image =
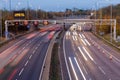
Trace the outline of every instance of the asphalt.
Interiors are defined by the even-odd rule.
[[[1,50],[0,57],[0,70],[3,70],[5,71],[1,72],[3,73],[7,70],[6,69],[4,70],[4,69],[6,65],[10,64],[9,65],[9,66],[14,67],[15,67],[10,74],[5,77],[8,77],[8,80],[39,80],[40,74],[41,76],[41,71],[43,64],[44,59],[46,54],[46,52],[50,43],[50,40],[52,39],[48,39],[48,36],[50,32],[41,32],[37,31],[21,37],[16,40],[9,43],[8,42],[8,46],[3,46]],[[4,79],[5,78],[1,79],[4,80]]]
[[[63,41],[63,45],[61,54],[63,58],[61,58],[61,62],[65,62],[64,63],[64,64],[62,63],[62,73],[64,73],[63,78],[65,80],[119,80],[120,78],[120,52],[117,51],[110,46],[109,46],[105,43],[99,39],[90,32],[71,31],[67,31],[64,37]]]

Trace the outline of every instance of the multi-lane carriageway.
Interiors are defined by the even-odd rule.
[[[64,53],[60,55],[61,57],[61,65],[62,79],[65,80],[120,80],[120,52],[119,52],[115,49],[114,48],[109,46],[105,43],[99,39],[90,32],[71,31],[70,31],[71,30],[67,31],[64,37],[63,41],[63,45],[61,45],[63,52],[61,53]]]
[[[66,32],[64,37],[63,39],[63,43],[60,47],[60,56],[61,70],[62,80],[120,80],[120,52],[119,52],[106,44],[93,35],[92,33],[88,32],[70,31],[70,30]],[[6,72],[4,71],[10,71],[11,73],[8,77],[4,77],[4,79],[1,77],[0,76],[0,80],[40,80],[42,73],[41,69],[42,70],[44,59],[46,55],[46,52],[50,43],[51,37],[54,37],[50,35],[54,34],[54,32],[53,32],[34,32],[27,35],[21,37],[16,40],[11,42],[12,43],[7,44],[7,46],[2,48],[0,51],[0,74]],[[7,64],[9,64],[7,67],[5,67],[3,67]],[[10,69],[5,70],[8,66]]]
[[[35,31],[31,33],[21,37],[17,39],[10,42],[4,46],[0,48],[0,80],[41,80],[42,75],[44,66],[45,62],[44,64],[47,54],[48,47],[50,43],[52,38],[53,38],[55,34],[59,32],[57,28],[57,30],[55,29],[56,30],[44,31]],[[53,27],[62,27],[59,25],[53,25]]]

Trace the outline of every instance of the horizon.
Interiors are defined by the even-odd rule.
[[[17,0],[12,0],[11,2],[11,6],[10,5],[10,0],[1,0],[0,3],[3,3],[1,4],[0,5],[0,9],[4,9],[9,10],[14,10],[29,9],[27,8],[34,10],[38,10],[38,9],[46,11],[52,11],[57,12],[61,11],[62,12],[66,10],[67,9],[71,9],[76,8],[84,10],[91,10],[91,9],[93,10],[101,8],[106,7],[112,4],[113,5],[115,5],[120,4],[119,0],[110,1],[100,0],[102,1],[90,0],[92,1],[86,0],[82,1],[76,0],[70,2],[70,0],[68,3],[68,0],[64,1],[65,0],[57,0],[49,1],[49,3],[48,1],[48,0],[35,1],[31,0],[31,1],[26,0],[28,1],[21,0],[15,1]],[[11,9],[9,8],[11,7],[12,8]],[[48,3],[45,3],[47,2],[48,2]],[[67,2],[67,6],[66,4]]]

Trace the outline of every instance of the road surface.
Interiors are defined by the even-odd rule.
[[[63,75],[62,74],[62,79],[65,80],[120,80],[120,52],[119,52],[106,44],[96,37],[90,32],[86,32],[72,31],[67,31],[64,37],[63,41],[63,45],[61,47],[63,46],[61,58],[61,71]]]
[[[45,59],[47,50],[51,40],[55,33],[55,31],[45,31],[43,32],[37,31],[32,33],[31,33],[25,36],[23,36],[16,40],[7,44],[7,46],[6,46],[2,48],[1,47],[0,60],[0,80],[40,80],[42,75],[43,69],[41,69],[45,67],[44,64]]]

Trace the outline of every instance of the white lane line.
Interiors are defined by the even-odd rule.
[[[19,74],[19,77],[21,75],[24,70],[24,68],[22,68]]]
[[[68,73],[70,79],[68,80],[72,80],[70,72],[68,65],[67,58],[66,58],[65,45],[65,36],[63,39],[63,47],[64,57],[67,69]]]
[[[16,78],[16,80],[17,80],[17,79]]]
[[[92,61],[94,60],[85,48],[84,46],[83,48],[84,50]]]
[[[102,68],[100,67],[98,67],[104,75],[106,74]]]
[[[27,65],[29,61],[28,60],[25,64],[26,67]]]
[[[30,55],[29,59],[33,58],[32,57],[32,55]]]
[[[74,36],[76,41],[77,41],[77,37],[75,36]]]
[[[37,50],[39,48],[37,47],[34,49]]]
[[[77,32],[74,32],[75,35],[78,35]]]
[[[80,38],[82,38],[81,34],[79,34]]]
[[[84,39],[86,43],[90,46],[92,45],[89,43],[87,39]]]
[[[78,47],[79,50],[82,55],[87,62],[87,59],[80,47]]]
[[[66,33],[66,36],[70,36],[70,32],[68,30]]]
[[[23,51],[25,48],[26,47],[23,47]]]
[[[74,35],[74,32],[71,33]]]
[[[34,55],[35,51],[35,49],[33,52]]]
[[[83,38],[85,38],[85,37],[82,33]]]
[[[86,80],[86,78],[83,72],[78,63],[76,58],[74,57],[75,62],[76,62],[79,69],[82,75],[84,80]]]
[[[83,39],[81,39],[81,40],[85,46],[87,45]]]
[[[69,56],[69,59],[73,72],[75,76],[76,80],[78,80],[78,78],[73,65],[71,58]]]
[[[83,68],[86,74],[88,74],[87,71],[83,65]]]
[[[96,64],[97,65],[96,61],[92,61]]]
[[[89,80],[92,80],[90,77]]]
[[[75,37],[73,35],[72,37],[75,42]]]
[[[70,32],[68,32],[69,37],[70,36]]]

